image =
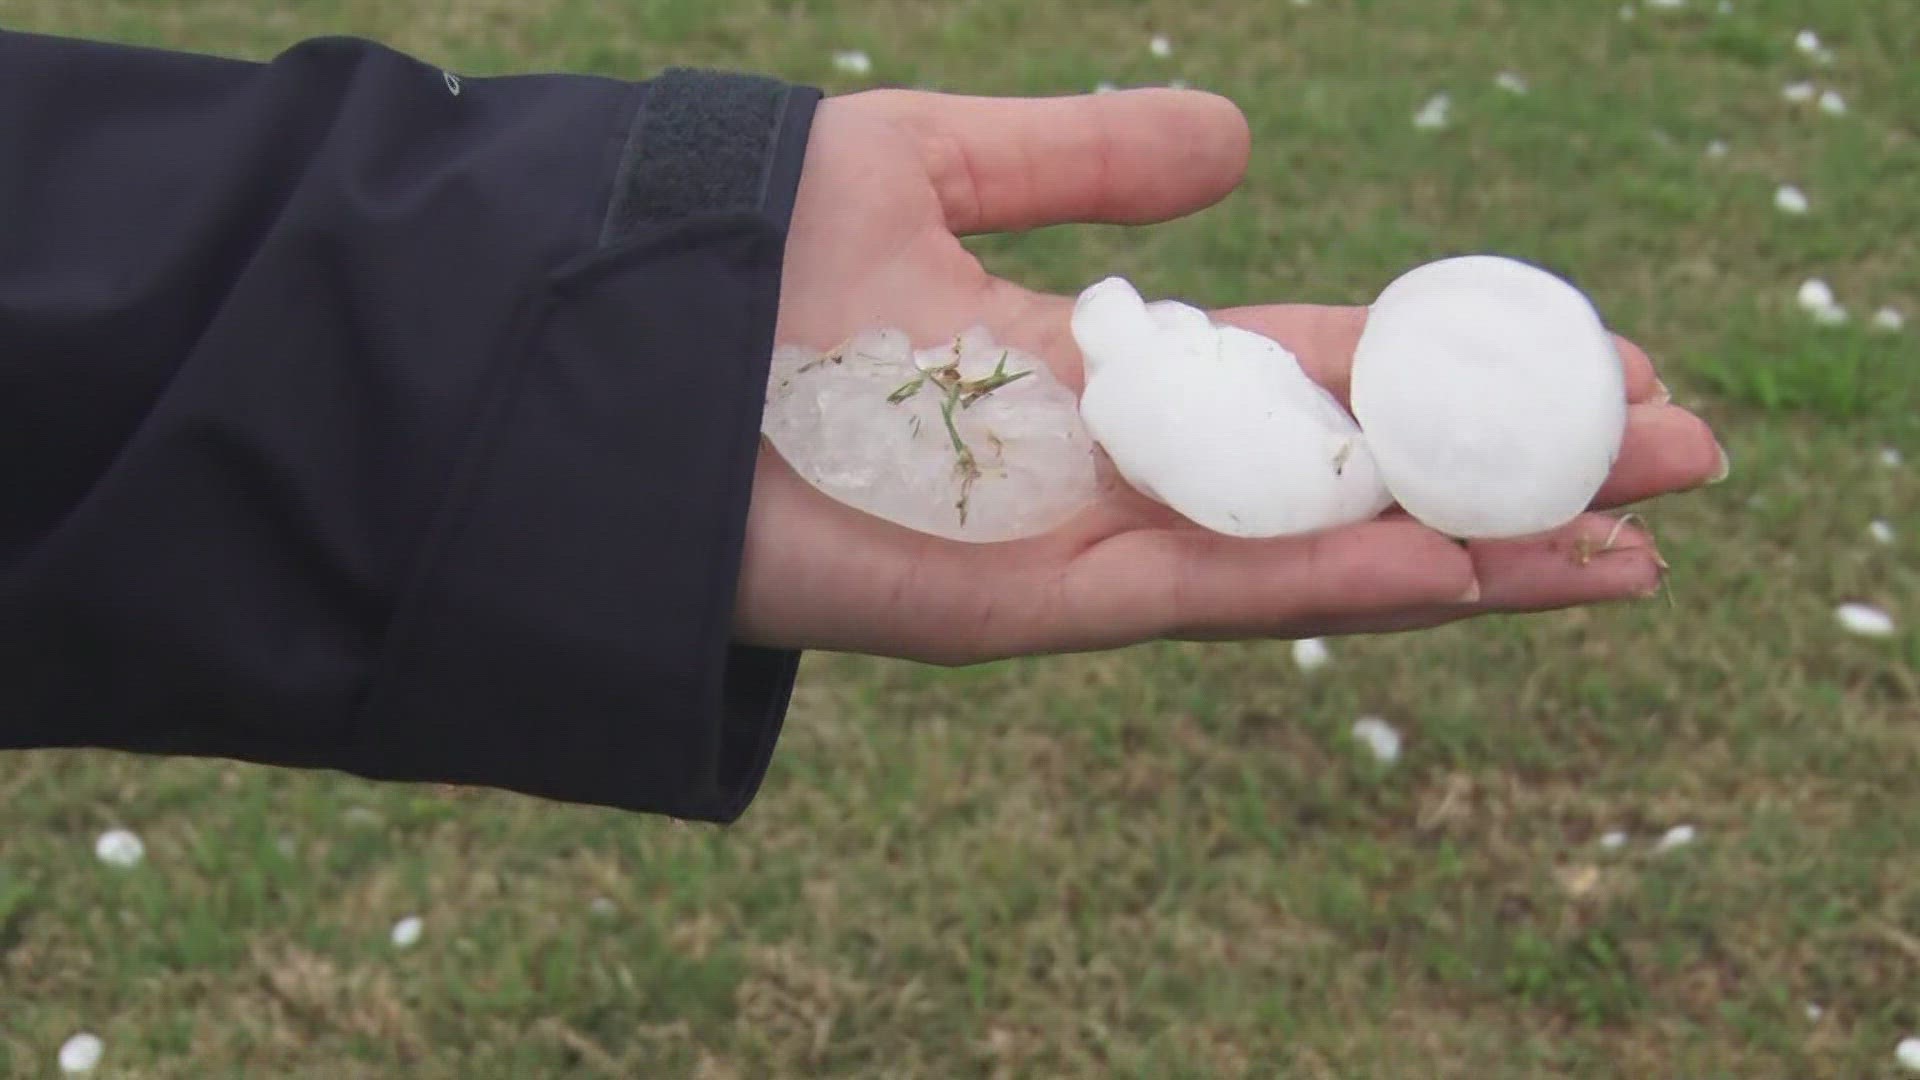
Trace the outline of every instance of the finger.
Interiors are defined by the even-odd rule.
[[[1250,137],[1245,119],[1231,100],[1205,92],[1147,89],[1106,94],[1048,98],[992,98],[905,91],[876,92],[876,104],[916,134],[950,228],[957,233],[1008,231],[1075,222],[1139,224],[1176,218],[1215,203],[1237,186],[1246,168]]]
[[[1373,615],[1462,600],[1476,589],[1470,553],[1434,531],[1411,521],[1382,519],[1309,536],[1256,540],[1227,537],[1195,528],[1130,531],[1098,544],[1077,558],[1062,585],[1059,609],[1072,626],[1067,635],[1082,648],[1100,648],[1158,637],[1197,639],[1261,637],[1298,622]]]
[[[1667,493],[1688,490],[1724,478],[1727,460],[1714,434],[1703,420],[1676,406],[1649,404],[1632,405],[1619,457],[1593,504],[1601,508],[1622,506]]]
[[[1345,402],[1348,398],[1351,364],[1365,325],[1367,309],[1361,306],[1274,305],[1225,309],[1215,314],[1216,319],[1273,338],[1294,353],[1307,373]],[[1635,403],[1663,400],[1668,395],[1645,352],[1632,342],[1615,334],[1616,351],[1620,357],[1628,402]]]
[[[1475,541],[1468,549],[1483,593],[1476,602],[1434,604],[1377,617],[1341,617],[1301,631],[1328,634],[1396,632],[1430,628],[1488,614],[1541,612],[1594,603],[1645,598],[1657,594],[1665,567],[1652,538],[1643,530],[1606,515],[1589,514],[1545,536],[1501,541]]]

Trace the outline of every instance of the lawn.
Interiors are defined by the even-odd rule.
[[[1836,1077],[1895,1077],[1895,1044],[1920,1024],[1920,333],[1871,327],[1882,304],[1920,313],[1920,22],[1906,0],[1710,0],[1665,10],[1602,0],[964,0],[300,0],[0,0],[7,26],[265,57],[306,36],[355,32],[471,75],[548,68],[643,76],[673,62],[751,68],[844,91],[882,82],[978,93],[1049,94],[1179,79],[1237,99],[1256,133],[1245,187],[1200,218],[1148,229],[1062,228],[980,243],[990,265],[1033,284],[1073,290],[1108,272],[1213,306],[1287,299],[1361,303],[1402,268],[1457,250],[1499,250],[1562,269],[1660,361],[1677,397],[1713,420],[1735,462],[1729,483],[1644,508],[1674,568],[1669,596],[1637,604],[1332,643],[1332,664],[1301,673],[1286,643],[1174,646],[951,670],[827,655],[809,656],[767,787],[741,823],[726,830],[509,797],[203,762],[64,752],[0,756],[0,1075],[50,1076],[62,1041],[84,1029],[105,1039],[99,1077]],[[1400,727],[1404,756],[1382,767],[1348,734],[1369,713]],[[1843,634],[1833,610],[1846,600],[1882,606],[1899,624],[1888,639]],[[119,871],[94,858],[94,837],[117,824],[141,833],[145,862]],[[1822,327],[1794,304],[1807,277],[1826,279],[1853,318]],[[1806,78],[1845,95],[1843,116],[1783,99],[1782,86]],[[1435,92],[1452,95],[1451,125],[1422,131],[1411,118]],[[871,75],[837,74],[834,50],[869,51]],[[419,914],[425,933],[411,949],[389,942],[395,921]],[[1774,209],[1784,182],[1807,192],[1805,216]],[[1818,31],[1831,64],[1795,48],[1802,27]],[[1695,840],[1662,852],[1656,839],[1684,823]],[[1524,96],[1495,85],[1502,70],[1525,77]]]

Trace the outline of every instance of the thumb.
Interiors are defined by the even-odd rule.
[[[1247,164],[1251,134],[1237,105],[1222,96],[1197,91],[1144,89],[1103,94],[1047,98],[993,98],[891,90],[858,95],[917,138],[925,166],[941,201],[948,226],[957,234],[1017,230],[1071,222],[1139,224],[1179,217],[1219,201],[1239,183]]]

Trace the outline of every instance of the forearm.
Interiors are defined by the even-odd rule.
[[[786,223],[815,94],[756,82],[637,84],[567,75],[463,80],[366,42],[311,42],[262,65],[17,35],[0,39],[0,746],[94,745],[341,768],[373,776],[464,781],[699,818],[732,818],[751,795],[783,709],[794,657],[732,649],[727,637]]]

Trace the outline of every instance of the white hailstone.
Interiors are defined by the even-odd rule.
[[[1355,721],[1351,729],[1352,737],[1366,745],[1378,762],[1391,764],[1398,760],[1401,750],[1401,735],[1391,724],[1379,717],[1368,716]]]
[[[1529,90],[1529,85],[1522,75],[1509,71],[1503,71],[1496,76],[1495,85],[1499,88],[1515,95],[1526,95]]]
[[[1087,383],[1080,402],[1080,418],[1131,486],[1210,530],[1234,536],[1261,537],[1307,533],[1373,518],[1390,504],[1359,428],[1334,397],[1305,374],[1294,355],[1276,342],[1241,328],[1215,324],[1204,311],[1174,301],[1146,304],[1126,280],[1111,276],[1082,291],[1071,316],[1071,331],[1083,355]]]
[[[1847,106],[1843,97],[1839,92],[1832,89],[1826,89],[1819,96],[1819,109],[1831,115],[1843,115],[1847,110]]]
[[[977,327],[917,351],[898,329],[862,331],[828,353],[785,344],[774,351],[762,429],[780,455],[819,491],[858,509],[920,532],[977,543],[1009,540],[1048,532],[1089,504],[1098,493],[1093,441],[1077,413],[1074,396],[1040,359],[995,343],[990,333]]]
[[[589,904],[590,913],[597,917],[610,917],[615,914],[617,909],[615,904],[610,898],[602,896],[593,899]]]
[[[1805,1015],[1809,1021],[1818,1021],[1824,1013],[1823,1007],[1816,1003],[1808,1002],[1805,1006]]]
[[[1183,79],[1176,78],[1169,81],[1168,85],[1169,89],[1184,90],[1189,87],[1189,83]]]
[[[1728,15],[1733,12],[1734,6],[1731,0],[1719,0],[1716,6],[1716,13],[1720,15]]]
[[[1372,302],[1352,364],[1350,401],[1387,491],[1407,512],[1432,528],[1460,538],[1499,538],[1535,534],[1564,525],[1589,506],[1619,455],[1628,413],[1623,368],[1613,338],[1588,298],[1565,280],[1530,264],[1498,256],[1464,256],[1426,264],[1398,277]]]
[[[1895,632],[1895,622],[1889,614],[1879,608],[1861,603],[1844,603],[1835,610],[1836,617],[1843,629],[1856,635],[1870,637],[1889,637]]]
[[[1801,285],[1796,295],[1797,304],[1818,322],[1824,325],[1837,325],[1847,321],[1848,314],[1844,306],[1838,303],[1830,287],[1821,279],[1815,278],[1808,280]]]
[[[1790,185],[1781,185],[1776,191],[1775,200],[1776,208],[1785,213],[1798,215],[1807,213],[1810,206],[1808,198],[1800,188]]]
[[[1891,524],[1884,520],[1875,519],[1869,523],[1868,531],[1873,540],[1883,545],[1891,545],[1895,539],[1895,533]]]
[[[1653,9],[1676,10],[1685,7],[1686,0],[1646,0],[1646,6]]]
[[[112,866],[124,868],[135,866],[143,859],[145,852],[144,844],[138,835],[127,829],[116,828],[102,834],[96,839],[95,854],[99,860]]]
[[[1171,56],[1173,50],[1171,40],[1164,34],[1154,34],[1149,42],[1149,50],[1154,57],[1161,58],[1166,58]]]
[[[1619,18],[1623,21],[1632,21],[1636,16],[1636,9],[1629,4],[1623,4],[1618,11]]]
[[[1706,155],[1711,158],[1725,158],[1729,152],[1729,145],[1724,141],[1716,138],[1708,144],[1705,151]]]
[[[1667,852],[1692,843],[1697,835],[1695,828],[1689,824],[1675,825],[1665,832],[1655,845],[1656,852]]]
[[[1292,645],[1292,656],[1297,667],[1304,672],[1312,672],[1326,665],[1331,659],[1329,649],[1321,638],[1307,638],[1294,641]]]
[[[1902,455],[1898,449],[1890,447],[1883,447],[1879,453],[1879,459],[1882,465],[1889,467],[1899,467],[1902,463]]]
[[[1904,315],[1897,309],[1890,306],[1880,308],[1874,315],[1872,322],[1876,328],[1889,331],[1900,331],[1904,325]]]
[[[397,948],[405,949],[411,947],[419,942],[423,933],[423,919],[418,916],[407,916],[396,922],[390,932],[391,943]]]
[[[1609,850],[1617,850],[1622,848],[1626,845],[1628,838],[1624,831],[1615,830],[1604,833],[1599,839],[1600,847]]]
[[[842,50],[834,53],[832,58],[833,66],[841,73],[858,76],[868,75],[872,69],[872,62],[868,54],[861,50]]]
[[[1117,88],[1115,84],[1110,81],[1103,80],[1095,84],[1094,93],[1101,94],[1114,92]]]
[[[1422,130],[1435,130],[1443,128],[1448,124],[1451,107],[1451,96],[1442,92],[1429,98],[1415,116],[1413,122],[1415,127]]]
[[[1810,55],[1815,55],[1821,52],[1823,47],[1820,39],[1815,31],[1808,29],[1804,29],[1795,34],[1795,46],[1800,52]]]
[[[1787,101],[1797,104],[1802,104],[1812,101],[1818,92],[1817,87],[1812,82],[1801,81],[1788,84],[1783,88],[1782,95]]]
[[[1909,1036],[1901,1040],[1896,1047],[1896,1058],[1903,1067],[1910,1071],[1920,1072],[1920,1037]]]
[[[81,1032],[72,1036],[63,1043],[58,1054],[59,1066],[64,1073],[71,1075],[86,1074],[95,1069],[103,1056],[104,1044],[98,1036],[88,1032]]]

